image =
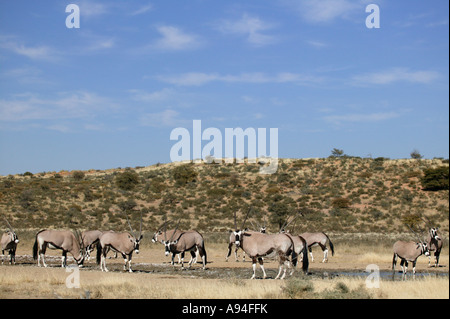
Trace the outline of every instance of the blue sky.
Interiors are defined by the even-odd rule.
[[[427,158],[449,157],[449,30],[448,1],[387,1],[345,0],[209,1],[203,0],[167,1],[21,1],[0,1],[0,174],[143,166],[170,161],[170,149],[176,143],[168,138],[175,127],[185,127],[192,132],[192,120],[202,120],[202,128],[215,127],[223,132],[225,128],[279,128],[278,157],[328,157],[334,147],[343,149],[349,156],[407,158],[415,148]],[[367,28],[365,7],[373,2],[380,8],[380,28]],[[66,6],[72,3],[80,7],[80,28],[66,28]]]

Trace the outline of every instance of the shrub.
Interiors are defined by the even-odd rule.
[[[449,190],[449,167],[441,166],[442,167],[435,168],[425,169],[423,178],[421,180],[422,186],[424,190],[434,191],[443,190]]]
[[[118,187],[123,190],[132,190],[139,182],[139,177],[137,173],[131,170],[127,170],[126,172],[120,173],[116,176],[115,180],[117,187]]]
[[[351,204],[351,202],[349,199],[342,197],[337,197],[332,200],[332,203],[331,203],[334,208],[341,208],[341,209],[345,208],[349,208]]]
[[[85,175],[85,173],[81,171],[74,171],[72,174],[72,176],[74,179],[79,181],[80,180],[84,179]]]
[[[186,164],[178,166],[177,167],[173,169],[173,178],[175,179],[176,185],[181,186],[183,186],[189,183],[195,182],[198,174],[194,169],[191,164]]]

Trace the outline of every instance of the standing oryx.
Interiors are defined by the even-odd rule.
[[[403,241],[398,241],[394,243],[393,248],[393,260],[392,265],[393,275],[395,272],[395,267],[398,257],[402,258],[401,259],[401,265],[403,273],[403,276],[405,276],[407,271],[408,262],[413,262],[413,276],[415,273],[415,268],[418,257],[422,255],[428,256],[430,255],[427,243],[422,241],[419,235],[417,235],[409,225],[407,225],[410,230],[417,236],[418,242],[410,241],[409,242]]]
[[[434,251],[435,261],[435,267],[439,267],[439,260],[441,249],[442,251],[443,242],[442,238],[438,235],[438,228],[431,228],[430,227],[428,236],[426,240],[427,246],[428,244],[429,251]],[[428,255],[429,261],[429,268],[431,265],[431,254]]]
[[[401,241],[397,241],[393,246],[393,250],[394,252],[392,266],[393,273],[395,273],[395,266],[397,262],[397,258],[400,257],[402,262],[400,264],[402,268],[403,275],[406,275],[408,265],[408,261],[413,263],[413,274],[415,274],[415,268],[418,257],[423,254],[426,256],[430,256],[427,243],[410,241],[409,242]]]
[[[167,256],[172,252],[172,265],[175,254],[182,254],[181,263],[182,270],[184,268],[183,261],[184,253],[187,251],[191,252],[192,257],[189,263],[190,268],[195,259],[193,253],[198,252],[202,259],[203,269],[206,269],[207,257],[203,236],[198,232],[194,230],[187,231],[181,232],[182,233],[177,232],[178,224],[171,236],[169,240],[167,240],[167,235],[164,231],[165,238],[162,242],[165,246],[165,255]]]
[[[2,265],[4,262],[4,252],[6,249],[9,253],[10,257],[10,264],[15,264],[15,254],[17,246],[19,242],[18,236],[17,235],[5,217],[5,222],[7,223],[9,230],[4,233],[3,234],[1,239],[2,259]]]
[[[33,258],[38,260],[38,266],[40,266],[40,261],[42,257],[43,267],[47,267],[44,257],[47,248],[54,249],[60,249],[63,251],[62,256],[62,267],[66,267],[67,252],[71,253],[79,267],[83,267],[84,257],[85,259],[83,241],[78,232],[73,233],[73,232],[66,230],[58,231],[60,230],[44,230],[37,232],[33,250]]]
[[[126,214],[125,215],[130,228],[131,233],[127,232],[105,232],[101,235],[97,244],[97,259],[96,257],[97,264],[100,264],[100,270],[107,272],[108,270],[106,267],[106,255],[110,249],[121,254],[124,259],[124,271],[127,271],[127,265],[128,263],[128,271],[132,272],[131,266],[131,262],[133,251],[137,254],[139,253],[139,247],[141,239],[143,238],[142,233],[142,213],[141,215],[139,237],[134,233],[130,223]]]
[[[167,240],[167,237],[172,238],[171,237],[180,235],[183,231],[176,229],[167,230],[166,228],[167,226],[167,222],[168,221],[164,222],[162,226],[160,226],[154,234],[152,238],[153,243],[159,242],[164,245],[163,241]],[[191,251],[191,259],[190,263],[196,263],[196,253],[195,251]],[[178,264],[184,262],[184,252],[180,253],[182,254],[178,254]],[[173,252],[172,257],[172,259],[171,264],[174,265],[174,258],[177,254]],[[165,228],[163,232],[162,230],[163,226]]]
[[[322,263],[327,262],[328,262],[328,254],[327,243],[328,243],[332,252],[332,256],[334,256],[334,246],[328,236],[323,232],[319,232],[313,233],[306,232],[299,235],[304,238],[306,240],[311,257],[311,262],[314,262],[314,260],[312,252],[312,247],[316,246],[320,246],[324,253],[324,257],[323,258]]]
[[[279,271],[275,279],[279,279],[284,266],[284,272],[281,279],[284,279],[287,270],[286,267],[290,268],[289,256],[292,256],[293,261],[296,257],[293,240],[285,234],[266,234],[236,229],[234,232],[235,238],[235,245],[242,248],[245,252],[252,260],[253,275],[250,279],[254,279],[256,275],[256,261],[258,261],[263,272],[264,280],[267,276],[264,268],[263,257],[272,258],[279,257]],[[251,209],[250,208],[241,228],[244,228],[245,222]]]
[[[82,232],[83,243],[85,248],[85,256],[89,261],[90,259],[90,254],[94,249],[94,248],[103,232],[99,230],[89,230],[91,231],[86,231]]]
[[[228,249],[225,262],[228,262],[228,259],[231,254],[232,248],[235,243],[235,235],[233,230],[229,230],[230,235],[229,236],[228,245]],[[260,225],[259,223],[256,227],[252,222],[252,226],[256,229],[259,229],[260,234],[261,233],[266,233],[266,229],[265,216],[264,219],[264,224]],[[237,253],[240,247],[235,246],[235,249],[234,253],[235,257],[235,261],[238,262],[238,257]],[[236,221],[236,212],[234,212],[234,219],[235,229],[237,228]],[[243,252],[243,256],[242,261],[245,262],[245,257],[246,255],[244,250]],[[245,231],[249,231],[248,227],[247,229],[246,227]]]

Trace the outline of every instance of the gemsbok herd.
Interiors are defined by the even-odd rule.
[[[313,262],[312,247],[319,246],[324,253],[322,263],[328,262],[328,246],[334,256],[334,246],[329,237],[323,232],[307,232],[295,235],[286,229],[300,214],[285,222],[278,233],[270,234],[266,233],[265,217],[263,225],[253,225],[254,231],[244,227],[252,209],[250,207],[240,228],[237,227],[236,214],[234,212],[234,230],[229,231],[228,251],[225,260],[231,255],[233,244],[235,248],[235,261],[238,261],[238,249],[243,250],[243,262],[247,256],[251,259],[253,272],[251,278],[256,278],[256,263],[258,262],[263,274],[263,279],[268,278],[264,266],[264,259],[278,259],[278,272],[275,279],[285,279],[288,269],[291,276],[298,262],[302,262],[302,271],[308,274],[309,262]],[[142,236],[142,213],[140,220],[139,233],[134,231],[126,214],[125,215],[130,231],[123,232],[91,230],[82,232],[78,231],[45,229],[37,232],[32,251],[34,260],[37,260],[37,265],[47,267],[44,256],[47,248],[62,250],[62,267],[67,267],[67,253],[69,252],[79,267],[83,267],[84,260],[90,260],[90,254],[97,248],[96,261],[102,271],[107,272],[106,257],[109,251],[122,255],[124,262],[124,271],[132,272],[131,263],[133,253],[138,254]],[[197,263],[197,255],[201,258],[202,268],[206,270],[207,260],[204,237],[196,230],[179,231],[179,219],[174,229],[167,229],[167,219],[152,235],[152,242],[164,245],[165,256],[171,255],[171,265],[175,264],[174,259],[176,254],[183,270],[185,252],[191,253],[191,258],[188,264],[188,268]],[[429,260],[428,266],[431,267],[431,257],[430,252],[434,251],[434,266],[438,268],[440,254],[443,244],[443,239],[438,233],[438,228],[432,227],[427,218],[428,236],[424,240],[408,225],[409,229],[416,237],[417,241],[398,241],[393,244],[392,270],[395,274],[395,267],[400,257],[403,277],[407,272],[408,263],[411,261],[414,275],[418,257],[422,255],[428,256]],[[15,264],[15,254],[19,239],[11,224],[4,218],[8,229],[3,234],[1,239],[2,257],[2,265],[5,258],[5,250],[9,255],[9,264]]]

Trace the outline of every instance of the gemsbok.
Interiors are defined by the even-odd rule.
[[[99,264],[102,271],[108,272],[108,269],[106,267],[106,256],[110,249],[121,254],[124,260],[124,271],[126,271],[128,266],[128,271],[132,273],[131,263],[132,255],[134,251],[137,255],[139,252],[140,241],[143,239],[142,232],[142,214],[141,214],[139,235],[137,236],[133,230],[126,214],[125,214],[128,224],[130,228],[130,232],[105,232],[101,235],[97,244],[97,259],[96,257],[97,264]]]
[[[256,278],[256,262],[258,261],[263,272],[263,279],[267,278],[267,275],[265,271],[263,258],[272,258],[279,257],[279,271],[275,279],[284,279],[286,275],[287,268],[290,268],[291,264],[289,260],[289,256],[291,256],[293,261],[296,257],[293,240],[289,236],[280,233],[276,234],[265,234],[258,232],[254,232],[236,229],[234,232],[235,238],[235,245],[242,248],[245,252],[252,260],[253,275],[252,275],[251,279]],[[244,228],[246,220],[251,209],[250,208],[241,228]],[[283,274],[280,278],[283,268],[284,268]]]
[[[327,244],[329,245],[332,252],[332,256],[334,256],[334,246],[333,244],[327,235],[323,232],[316,232],[314,233],[306,232],[299,235],[306,240],[310,254],[311,258],[311,262],[314,262],[314,258],[312,252],[312,247],[319,246],[320,246],[324,254],[323,258],[322,263],[328,262],[328,251]]]
[[[9,252],[10,258],[10,264],[15,264],[15,254],[19,240],[17,235],[10,224],[9,223],[6,218],[4,218],[6,223],[7,223],[9,230],[4,233],[3,234],[1,239],[2,257],[2,265],[4,262],[4,256],[5,250]]]
[[[90,258],[90,255],[97,243],[99,239],[103,232],[99,230],[92,230],[88,231],[83,231],[81,235],[83,239],[83,243],[85,248],[85,257],[89,262]]]
[[[400,257],[402,262],[400,264],[402,268],[403,275],[406,275],[407,272],[408,262],[413,262],[413,274],[415,274],[415,270],[416,264],[418,257],[422,255],[429,256],[429,252],[427,244],[423,242],[419,242],[409,241],[410,242],[402,241],[398,241],[394,243],[393,248],[394,253],[393,257],[392,268],[394,274],[395,272],[395,266],[397,262],[397,258]]]
[[[54,249],[58,249],[62,250],[62,267],[67,267],[67,252],[70,252],[78,265],[81,268],[85,259],[83,242],[82,238],[78,232],[73,233],[72,231],[66,230],[49,230],[45,229],[40,231],[36,235],[35,242],[33,248],[33,258],[38,261],[38,266],[41,267],[41,259],[44,267],[47,267],[44,256],[47,248]]]
[[[202,235],[198,232],[194,230],[186,231],[179,233],[177,232],[178,224],[168,241],[166,235],[165,239],[161,242],[165,245],[165,255],[167,256],[172,252],[172,265],[175,254],[182,254],[181,263],[181,268],[184,269],[183,259],[184,253],[188,251],[192,253],[197,252],[202,259],[203,269],[206,269],[207,259],[207,255],[204,240]],[[193,254],[189,264],[189,269],[193,262],[197,260],[195,259]],[[167,235],[166,233],[163,234]]]
[[[429,233],[426,242],[429,248],[429,252],[434,251],[435,263],[435,267],[439,267],[439,263],[440,253],[442,249],[443,245],[443,241],[441,237],[439,236],[438,232],[438,228],[433,227],[429,229]],[[431,265],[431,254],[428,256],[429,260],[429,268]]]
[[[392,264],[393,276],[395,273],[395,267],[397,262],[397,258],[400,257],[401,261],[400,266],[401,264],[402,269],[403,277],[404,278],[407,272],[408,262],[413,262],[413,275],[415,275],[415,269],[417,260],[420,255],[430,256],[429,249],[427,243],[422,241],[419,235],[407,224],[408,227],[418,240],[417,242],[413,241],[398,241],[394,243],[393,248],[393,260]]]
[[[152,242],[154,243],[158,242],[164,245],[162,241],[167,240],[167,237],[171,238],[173,234],[175,236],[182,234],[182,231],[177,229],[177,230],[173,229],[169,230],[165,229],[162,231],[163,228],[167,226],[167,221],[163,223],[163,225],[158,228],[154,234],[152,238]],[[180,254],[177,254],[173,253],[172,255],[172,259],[171,264],[174,265],[174,259],[175,255],[178,255],[178,263],[180,263],[184,262],[184,252]],[[196,263],[197,257],[196,252],[192,251],[191,252],[191,259],[190,263]]]

